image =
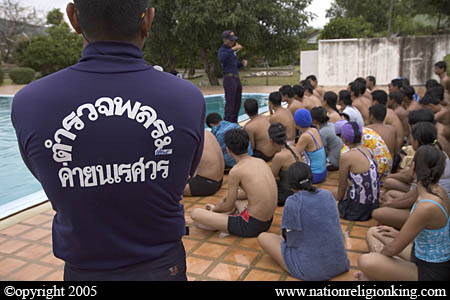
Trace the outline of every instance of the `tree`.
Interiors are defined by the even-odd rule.
[[[12,50],[18,36],[31,34],[39,31],[38,26],[41,22],[37,15],[37,13],[35,9],[24,7],[19,0],[0,0],[0,53],[4,61],[8,62],[10,58]]]
[[[47,15],[47,20],[51,20],[57,24],[47,28],[46,33],[32,38],[30,41],[24,39],[16,45],[14,52],[14,57],[21,67],[30,67],[41,73],[42,76],[45,76],[77,63],[81,55],[82,47],[82,38],[77,34],[71,31],[68,24],[63,21],[59,23],[57,18],[53,18],[58,15],[54,9]]]
[[[56,26],[58,26],[64,23],[64,14],[58,9],[53,9],[52,11],[48,12],[47,17],[46,24]]]
[[[450,31],[450,6],[447,1],[437,0],[394,0],[392,12],[392,28],[391,32],[398,35],[414,35],[436,33],[444,33]],[[345,18],[351,18],[362,17],[368,22],[373,25],[374,32],[383,37],[387,32],[390,15],[390,7],[391,1],[383,0],[336,0],[332,3],[332,7],[327,12],[327,17],[334,18],[342,17]],[[436,21],[436,30],[431,29],[428,23],[420,22],[415,16],[425,15]]]
[[[220,85],[217,76],[221,71],[217,56],[217,52],[222,43],[221,38],[222,32],[227,29],[234,29],[240,36],[240,41],[246,48],[241,54],[245,56],[257,56],[266,60],[277,59],[280,55],[294,51],[298,46],[297,33],[305,27],[310,15],[303,11],[312,0],[188,0],[175,0],[170,3],[161,0],[151,3],[162,16],[156,16],[152,40],[148,42],[153,44],[149,48],[153,49],[150,57],[159,56],[154,52],[169,48],[172,44],[171,50],[165,50],[165,54],[159,54],[161,59],[165,55],[171,61],[183,61],[187,64],[202,64],[212,85]],[[158,10],[158,4],[162,9]],[[166,13],[164,9],[171,12]],[[162,34],[156,31],[161,30]],[[157,22],[161,22],[160,27]]]
[[[357,38],[366,38],[374,36],[373,25],[368,22],[361,16],[356,18],[348,18],[338,17],[331,20],[324,28],[320,35],[320,39],[334,39]]]

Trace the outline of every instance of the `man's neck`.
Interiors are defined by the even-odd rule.
[[[274,111],[276,112],[284,108],[281,107],[283,106],[276,106],[278,107],[274,107]]]
[[[235,155],[233,154],[232,156],[236,161],[238,163],[250,158],[252,158],[247,154],[249,153],[244,153],[246,154],[239,155]]]

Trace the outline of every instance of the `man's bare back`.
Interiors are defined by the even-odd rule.
[[[380,124],[371,124],[367,126],[367,127],[372,129],[378,133],[382,138],[388,147],[390,152],[393,158],[400,151],[397,149],[397,145],[396,132],[395,127],[391,126],[392,125]]]
[[[248,211],[251,216],[263,222],[272,219],[276,208],[278,199],[276,182],[271,169],[264,161],[252,157],[248,157],[238,162],[229,174],[229,181],[239,182],[239,185],[246,194],[248,202]]]
[[[292,114],[294,116],[296,111],[304,108],[308,109],[305,105],[305,104],[297,100],[292,100],[291,104],[290,102],[287,108]]]
[[[367,106],[362,97],[357,97],[359,98],[354,99],[352,105],[359,110],[364,120],[365,124],[368,124],[369,122],[369,106]]]
[[[391,109],[387,109],[387,113],[385,121],[385,124],[388,125],[395,127],[397,139],[397,149],[399,152],[403,145],[404,141],[404,137],[405,137],[403,125],[400,119],[395,112]]]
[[[281,107],[279,107],[270,118],[269,120],[270,124],[273,124],[278,122],[282,124],[286,129],[286,134],[288,142],[289,141],[295,140],[296,134],[295,121],[293,116],[289,110]]]
[[[220,146],[217,141],[216,137],[209,131],[205,130],[204,150],[202,156],[196,175],[216,181],[220,181],[223,177],[224,171],[224,159],[222,151]]]
[[[450,77],[445,74],[440,80],[441,85],[444,87],[444,99],[446,102],[450,102]]]
[[[250,120],[246,125],[244,129],[249,135],[250,140],[253,150],[257,150],[261,152],[268,157],[272,157],[275,151],[274,149],[268,133],[268,130],[271,124],[267,118],[263,116],[259,115]]]
[[[410,129],[408,121],[408,113],[403,106],[398,106],[394,111],[400,120],[403,127],[404,136],[409,137],[410,133]]]
[[[313,94],[314,95],[308,96],[304,95],[304,99],[309,100],[313,105],[313,107],[311,109],[315,107],[321,107],[323,106],[322,102],[319,97],[318,97]]]

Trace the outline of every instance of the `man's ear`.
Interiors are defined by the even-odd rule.
[[[149,37],[149,33],[151,29],[154,20],[155,14],[155,9],[153,8],[148,8],[146,12],[145,13],[141,27],[141,30],[142,36],[146,38]]]
[[[75,31],[78,34],[82,34],[82,31],[80,26],[78,22],[78,13],[73,3],[69,3],[66,8],[66,12],[67,14],[72,27]]]

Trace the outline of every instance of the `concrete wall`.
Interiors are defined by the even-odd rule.
[[[358,77],[366,77],[371,74],[377,78],[377,84],[386,85],[393,79],[399,77],[409,78],[412,85],[423,85],[430,78],[439,79],[434,74],[434,63],[443,60],[445,55],[450,54],[450,35],[441,35],[439,36],[404,37],[397,38],[363,39],[329,40],[319,41],[318,77],[320,85],[335,86],[346,85]]]
[[[319,72],[318,73],[319,64],[318,59],[319,55],[319,51],[303,51],[301,52],[300,65],[300,80],[304,80],[307,76],[311,75],[315,75],[318,76]]]

